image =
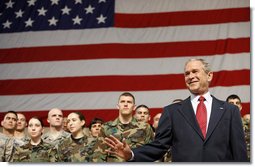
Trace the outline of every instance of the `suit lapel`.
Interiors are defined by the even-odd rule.
[[[212,95],[213,99],[212,104],[212,108],[211,112],[210,119],[207,132],[206,136],[206,140],[208,139],[214,130],[216,126],[220,120],[223,115],[223,114],[225,111],[224,103],[221,101],[220,101],[214,97]]]
[[[190,97],[186,99],[181,103],[184,104],[180,107],[179,112],[183,115],[186,120],[191,126],[200,136],[203,140],[203,136],[199,126],[196,119],[195,113],[192,106],[190,99]]]

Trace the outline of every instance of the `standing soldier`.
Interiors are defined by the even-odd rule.
[[[135,108],[135,100],[134,96],[130,93],[129,92],[125,92],[120,95],[118,101],[117,107],[119,110],[119,116],[113,121],[106,122],[102,127],[101,131],[101,135],[97,144],[95,152],[95,161],[100,162],[121,162],[125,161],[125,160],[115,155],[107,153],[104,151],[109,148],[108,147],[104,142],[104,138],[109,136],[112,135],[122,141],[123,139],[132,147],[130,148],[135,148],[143,145],[152,141],[153,137],[153,131],[149,124],[147,123],[142,122],[138,122],[132,115]]]
[[[61,110],[57,108],[53,108],[48,112],[48,116],[47,120],[50,125],[49,130],[47,133],[43,134],[42,138],[44,141],[53,145],[56,145],[61,141],[66,138],[70,136],[70,133],[69,133],[64,130],[63,129],[63,114]]]

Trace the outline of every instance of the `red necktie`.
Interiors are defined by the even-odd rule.
[[[196,117],[201,130],[204,137],[204,138],[206,137],[206,133],[207,119],[207,114],[206,107],[204,103],[205,98],[202,95],[201,97],[200,95],[199,100],[200,101],[197,107]]]

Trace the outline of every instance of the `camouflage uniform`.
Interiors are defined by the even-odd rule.
[[[48,132],[42,135],[42,138],[44,142],[54,145],[54,146],[59,144],[60,142],[69,137],[70,137],[70,133],[66,132],[67,131],[62,131],[62,133],[55,139],[53,138],[50,132]]]
[[[9,139],[7,136],[1,133],[0,134],[0,162],[5,162],[6,160],[5,154],[6,150],[6,146],[5,148],[8,139]]]
[[[85,135],[85,136],[79,139],[75,139],[71,136],[63,140],[58,146],[58,161],[61,162],[92,162],[92,156],[94,152],[94,146],[96,142],[97,139],[96,138],[92,138]]]
[[[30,141],[24,145],[19,147],[14,147],[15,149],[12,162],[56,162],[56,157],[57,151],[55,146],[54,148],[51,144],[47,143],[45,143],[42,139],[41,142],[37,145],[32,145],[30,142]]]
[[[13,137],[9,137],[1,133],[0,134],[0,162],[8,162],[12,161],[13,154],[14,150],[14,147],[18,147],[25,144],[24,143],[24,142],[20,140],[16,139]]]
[[[122,124],[118,118],[113,121],[107,122],[103,125],[101,131],[101,135],[98,139],[98,142],[95,147],[94,161],[99,162],[124,162],[125,160],[115,155],[105,153],[105,149],[108,149],[108,147],[104,142],[104,138],[109,136],[112,135],[122,141],[125,138],[126,143],[132,148],[135,148],[143,145],[152,141],[154,136],[153,131],[149,124],[147,123],[139,122],[134,118],[132,118],[132,121],[128,124]]]
[[[21,138],[14,138],[17,140],[21,142],[22,143],[23,141],[24,144],[29,142],[30,141],[30,137],[28,137],[27,135]]]
[[[250,160],[250,122],[248,122],[244,119],[242,119],[243,126],[245,137],[247,149],[247,154],[249,162]]]

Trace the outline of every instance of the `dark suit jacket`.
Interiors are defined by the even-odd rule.
[[[166,106],[160,119],[158,128],[156,132],[155,140],[153,142],[133,150],[134,156],[134,161],[143,162],[150,161],[154,161],[161,158],[171,145],[172,147],[172,161],[193,162],[217,162],[238,161],[240,162],[247,161],[247,155],[246,146],[240,113],[237,107],[224,101],[221,101],[213,97],[211,114],[207,131],[206,139],[204,139],[201,131],[197,122],[195,114],[189,97],[182,102]]]

